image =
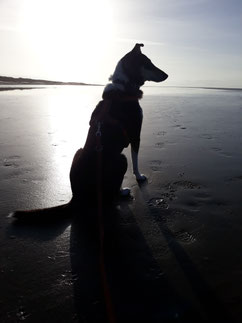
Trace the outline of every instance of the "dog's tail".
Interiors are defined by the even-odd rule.
[[[19,210],[12,213],[8,216],[19,221],[30,222],[49,222],[58,220],[71,218],[73,213],[73,207],[71,203],[71,202],[65,204],[53,207],[40,209],[26,210]]]

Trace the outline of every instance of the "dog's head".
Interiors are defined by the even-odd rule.
[[[147,81],[161,82],[167,79],[168,75],[153,64],[150,59],[141,52],[141,48],[145,45],[141,44],[136,44],[132,51],[128,53],[119,61],[113,74],[110,79],[113,83],[117,84],[121,84],[127,87],[139,88]]]

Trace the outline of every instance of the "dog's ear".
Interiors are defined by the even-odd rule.
[[[137,43],[136,44],[132,51],[133,52],[137,54],[141,53],[141,47],[144,47],[144,44],[140,43],[142,44]]]

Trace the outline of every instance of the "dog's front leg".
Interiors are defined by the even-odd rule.
[[[131,143],[131,156],[133,169],[133,173],[135,176],[137,181],[141,182],[146,180],[147,179],[145,175],[144,174],[140,174],[138,167],[138,157],[139,147],[139,143]]]

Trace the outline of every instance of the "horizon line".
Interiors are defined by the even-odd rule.
[[[108,82],[104,84],[88,83],[77,81],[55,81],[47,79],[34,78],[28,77],[22,77],[4,76],[0,75],[0,86],[3,85],[13,85],[17,84],[13,82],[12,84],[9,82],[8,84],[3,81],[1,81],[1,78],[11,79],[16,81],[21,80],[26,80],[30,81],[29,85],[33,85],[37,83],[34,82],[41,82],[54,83],[48,85],[59,85],[88,86],[104,86],[109,83],[110,82]],[[242,90],[242,87],[216,86],[206,86],[202,85],[197,86],[187,85],[144,85],[144,87],[164,87],[169,88],[167,87],[174,88],[196,88],[211,89],[232,90]],[[37,84],[39,85],[47,85],[49,84],[40,83],[42,84]],[[33,84],[31,84],[31,81],[33,81]],[[29,84],[22,84],[24,85],[28,85]]]

